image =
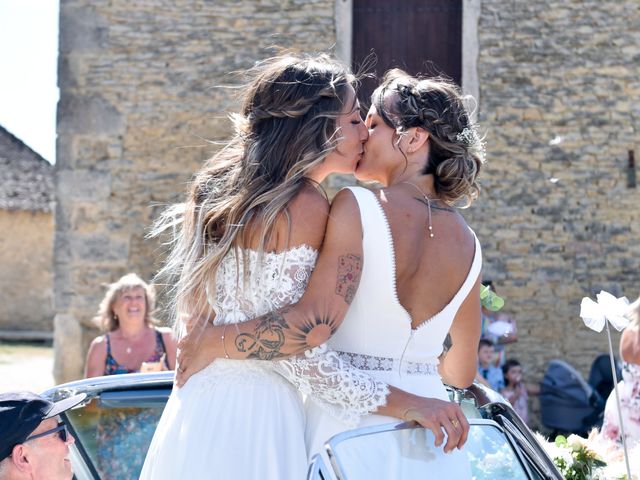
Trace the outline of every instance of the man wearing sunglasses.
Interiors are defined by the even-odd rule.
[[[0,480],[70,480],[73,476],[69,455],[69,446],[75,441],[62,422],[58,420],[58,415],[80,403],[87,395],[79,394],[57,402],[53,402],[39,395],[28,392],[12,392],[0,394]]]

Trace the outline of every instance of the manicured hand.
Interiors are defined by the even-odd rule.
[[[419,399],[414,406],[407,408],[403,416],[406,421],[415,421],[424,427],[432,431],[435,437],[435,446],[438,447],[444,442],[446,433],[446,443],[444,446],[444,452],[449,453],[455,448],[461,449],[468,439],[469,424],[460,406],[454,403],[431,398],[417,397]]]

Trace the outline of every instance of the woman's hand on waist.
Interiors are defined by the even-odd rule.
[[[220,335],[217,331],[220,327],[215,327],[208,322],[203,325],[200,324],[193,328],[188,329],[187,334],[178,342],[177,363],[175,385],[181,388],[192,375],[207,367],[210,363],[221,355],[217,347],[221,347]]]

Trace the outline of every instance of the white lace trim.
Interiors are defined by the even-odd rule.
[[[261,253],[251,249],[240,249],[239,257],[235,250],[231,250],[222,261],[216,273],[216,290],[215,301],[210,300],[216,313],[215,324],[238,323],[262,315],[298,301],[303,295],[314,267],[318,252],[310,246],[304,244],[285,251]]]
[[[337,354],[321,346],[300,356],[281,361],[254,361],[250,360],[232,361],[217,360],[205,370],[204,388],[214,388],[224,377],[233,376],[235,382],[241,383],[262,381],[275,373],[287,380],[305,394],[311,397],[330,414],[352,427],[356,426],[362,416],[369,414],[385,404],[389,392],[386,384],[378,381],[339,358]],[[286,251],[273,253],[263,253],[241,248],[239,256],[234,249],[224,258],[216,274],[216,299],[209,299],[216,314],[215,324],[239,323],[297,302],[302,296],[306,288],[317,257],[317,251],[305,244]]]
[[[350,428],[356,427],[363,416],[373,413],[380,407],[385,405],[389,390],[387,384],[376,380],[365,372],[359,370],[347,362],[343,361],[337,353],[329,350],[324,345],[306,352],[304,355],[277,362],[276,370],[292,383],[304,394],[331,415],[344,423]]]
[[[346,352],[339,351],[335,353],[343,360],[351,364],[360,370],[371,371],[398,371],[404,374],[412,375],[439,376],[437,358],[432,362],[424,362],[402,361],[398,359]]]

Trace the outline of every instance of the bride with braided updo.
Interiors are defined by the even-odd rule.
[[[469,206],[479,193],[477,178],[484,159],[483,145],[457,86],[443,79],[413,77],[399,70],[390,70],[373,94],[371,107],[365,120],[369,133],[363,158],[358,164],[354,175],[361,181],[376,181],[385,187],[371,191],[356,187],[351,190],[356,199],[365,261],[360,284],[341,327],[328,343],[331,348],[380,381],[418,396],[449,400],[443,382],[466,389],[473,381],[477,365],[477,349],[481,325],[480,284],[482,260],[480,243],[456,208]],[[349,451],[357,468],[347,474],[352,478],[383,479],[398,478],[475,478],[477,465],[461,446],[465,441],[453,442],[451,432],[460,431],[463,420],[451,415],[438,421],[449,437],[444,442],[438,432],[405,430],[383,445],[370,442],[361,452]],[[312,398],[307,407],[307,444],[311,454],[318,452],[328,438],[346,429],[345,424],[328,415]],[[377,413],[362,417],[357,424],[361,427],[393,421],[392,414],[379,409]],[[401,412],[404,420],[420,420],[422,413],[411,405]],[[443,355],[443,344],[448,333],[452,346]]]

